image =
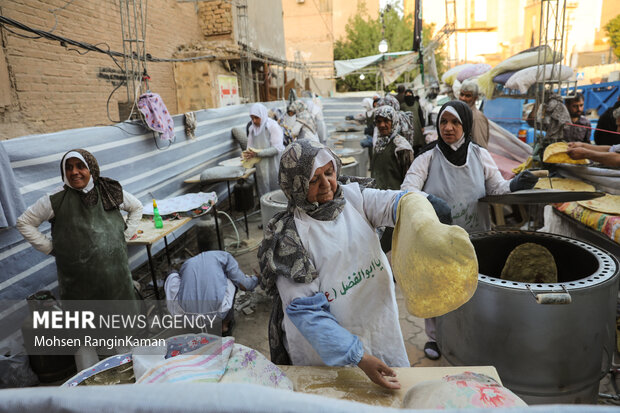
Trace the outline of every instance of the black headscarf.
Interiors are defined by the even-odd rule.
[[[457,166],[463,165],[466,163],[469,145],[471,141],[471,132],[473,124],[473,115],[469,106],[465,103],[459,100],[453,100],[445,103],[441,108],[437,117],[436,128],[438,135],[438,139],[425,147],[421,152],[425,152],[437,146],[438,146],[441,151],[448,161]],[[456,151],[451,148],[449,144],[445,143],[441,135],[439,125],[442,114],[448,106],[453,107],[459,115],[463,129],[465,141],[463,143]]]
[[[419,98],[414,95],[412,90],[411,89],[407,89],[405,92],[404,96],[403,98],[405,103],[409,106],[413,106],[415,102],[415,101]],[[410,91],[411,95],[407,95]]]
[[[119,205],[123,203],[123,193],[121,184],[117,181],[106,177],[100,177],[100,173],[99,166],[95,157],[89,152],[83,149],[74,149],[67,152],[60,161],[61,177],[64,182],[65,174],[63,168],[65,157],[72,152],[78,152],[85,160],[91,175],[94,184],[94,188],[88,192],[78,191],[81,200],[84,205],[88,207],[96,205],[98,200],[97,187],[101,193],[103,208],[107,211],[119,208]],[[67,190],[71,188],[66,183],[63,187]]]

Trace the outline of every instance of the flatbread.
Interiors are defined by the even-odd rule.
[[[577,201],[578,204],[586,208],[599,212],[612,215],[620,215],[620,195],[614,195],[606,194],[605,196],[585,201]]]
[[[537,189],[555,189],[560,190],[579,191],[583,191],[592,192],[596,191],[595,187],[582,181],[572,179],[564,178],[559,178],[555,177],[551,179],[551,187],[550,185],[549,178],[540,178],[534,188]]]
[[[535,243],[525,243],[518,246],[511,251],[501,272],[501,278],[505,280],[528,283],[557,283],[557,267],[553,256],[547,248]]]
[[[242,161],[241,163],[244,168],[249,169],[253,168],[256,164],[260,162],[262,158],[258,157],[259,156],[254,156],[254,157],[247,159],[243,159],[243,157],[242,156]],[[261,152],[261,150],[249,147],[246,149],[257,154]]]
[[[546,148],[543,155],[543,163],[554,163],[577,164],[581,164],[585,165],[591,163],[587,159],[583,159],[577,160],[570,158],[567,152],[568,150],[568,144],[565,142],[558,142],[548,145]]]
[[[477,287],[478,277],[478,263],[475,251],[468,234],[463,228],[455,225],[445,225],[440,222],[432,206],[423,194],[409,192],[403,196],[398,204],[397,217],[392,240],[392,265],[394,276],[404,295],[408,311],[416,317],[427,318],[440,316],[456,309],[467,302],[473,295]]]
[[[354,163],[356,161],[354,157],[340,157],[340,158],[342,165],[346,165]]]

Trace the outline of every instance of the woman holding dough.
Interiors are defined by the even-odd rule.
[[[250,110],[251,124],[248,130],[248,135],[247,150],[243,151],[242,156],[243,160],[255,163],[259,197],[268,192],[278,189],[277,177],[278,171],[279,156],[284,149],[283,142],[283,131],[276,121],[268,117],[268,111],[266,107],[260,103],[255,103]],[[258,159],[258,162],[252,162]]]
[[[363,178],[354,183],[345,183],[345,177],[339,177],[342,162],[326,146],[314,141],[298,140],[287,147],[281,158],[279,175],[280,185],[288,200],[287,210],[275,215],[267,227],[265,237],[258,253],[262,274],[261,283],[266,290],[275,295],[269,330],[272,362],[279,364],[344,366],[357,364],[373,382],[388,388],[400,388],[392,367],[409,367],[399,323],[392,273],[375,231],[378,226],[394,226],[396,207],[403,192],[368,188],[371,179]]]
[[[471,135],[473,120],[472,111],[466,103],[459,101],[451,101],[444,104],[439,111],[437,124],[438,140],[424,148],[421,154],[415,158],[404,179],[401,189],[423,191],[445,200],[450,207],[453,223],[462,227],[468,232],[487,231],[491,228],[490,217],[487,204],[477,201],[487,195],[497,195],[525,189],[531,189],[539,179],[527,170],[508,181],[503,178],[490,154],[487,150],[472,142]],[[426,319],[426,332],[430,340],[425,346],[425,355],[431,359],[437,359],[441,356],[436,343],[434,319]]]

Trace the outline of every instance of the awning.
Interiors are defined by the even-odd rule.
[[[402,52],[397,52],[374,55],[355,59],[343,60],[336,60],[334,63],[336,70],[336,76],[339,77],[344,76],[350,73],[380,61],[390,60],[393,58],[400,56],[415,53],[410,51],[400,51]]]

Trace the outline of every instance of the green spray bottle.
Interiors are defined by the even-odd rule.
[[[161,216],[159,213],[155,199],[153,199],[153,219],[155,227],[156,228],[163,228],[163,221]]]

